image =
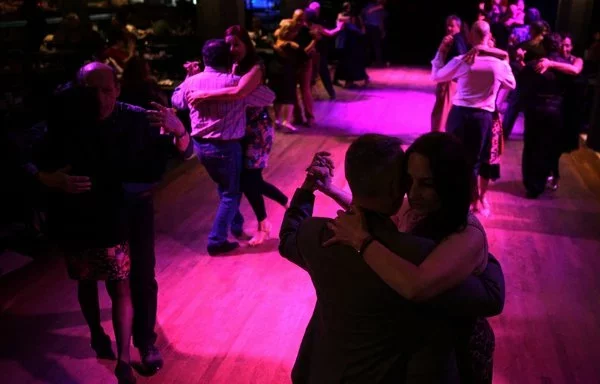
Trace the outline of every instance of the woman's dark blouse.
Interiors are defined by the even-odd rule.
[[[92,184],[91,191],[79,194],[69,194],[61,192],[52,192],[49,214],[49,223],[51,235],[60,243],[67,246],[83,248],[114,246],[127,240],[128,225],[127,218],[127,197],[123,188],[125,182],[144,183],[157,181],[163,172],[166,161],[166,147],[170,144],[167,138],[160,135],[158,130],[150,126],[143,109],[118,102],[111,116],[101,123],[93,124],[88,116],[73,117],[66,112],[71,107],[79,105],[83,108],[82,102],[73,98],[76,92],[71,90],[72,95],[62,95],[56,102],[55,116],[49,120],[48,136],[38,162],[44,170],[51,171],[68,165],[72,167],[70,174],[90,176]]]

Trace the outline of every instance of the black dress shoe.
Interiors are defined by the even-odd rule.
[[[93,335],[91,339],[91,347],[96,353],[97,358],[102,359],[112,360],[116,360],[116,356],[113,350],[112,351],[112,346],[111,341],[108,335],[104,334],[97,335]]]
[[[119,360],[116,366],[115,371],[115,375],[118,380],[118,384],[136,384],[136,379],[134,375],[133,370],[130,364],[123,361]]]
[[[239,243],[235,242],[233,242],[225,241],[224,243],[216,245],[209,245],[207,248],[208,253],[212,256],[216,256],[227,253],[236,249],[239,248]]]
[[[140,354],[145,371],[151,374],[158,372],[163,367],[164,363],[163,359],[160,353],[157,348],[153,345],[145,348],[140,348]]]

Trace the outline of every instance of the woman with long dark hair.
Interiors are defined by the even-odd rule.
[[[523,91],[521,95],[524,104],[525,116],[524,145],[522,159],[522,168],[523,182],[529,198],[536,198],[543,193],[548,179],[556,165],[560,146],[559,141],[564,122],[564,103],[568,76],[554,69],[543,68],[545,60],[533,60],[524,68],[519,79]],[[543,49],[547,53],[545,57],[553,62],[567,64],[567,60],[560,56],[561,36],[555,33],[543,37]],[[541,63],[542,67],[538,67]]]
[[[551,176],[548,178],[547,187],[552,190],[557,190],[559,185],[560,176],[559,165],[559,160],[563,153],[568,153],[578,149],[579,145],[579,134],[583,127],[585,116],[584,108],[585,104],[583,101],[586,84],[584,79],[579,76],[583,70],[584,64],[583,59],[572,54],[573,46],[572,36],[568,34],[561,34],[560,56],[561,61],[555,61],[549,58],[545,58],[539,61],[536,66],[536,71],[542,73],[550,69],[569,75],[566,81],[566,92],[564,97],[563,114],[564,123],[558,133],[556,152],[552,159]]]
[[[338,14],[337,23],[344,26],[343,27],[337,38],[336,45],[340,52],[340,60],[335,72],[334,81],[337,85],[341,79],[345,81],[344,88],[353,88],[356,81],[363,81],[366,86],[369,81],[369,77],[366,71],[367,61],[366,53],[367,49],[365,32],[357,12],[352,9],[351,3],[345,2],[343,5],[342,12]]]
[[[168,105],[168,100],[166,96],[161,90],[156,81],[152,76],[151,68],[147,60],[139,56],[135,56],[128,60],[122,75],[121,82],[121,90],[119,98],[120,101],[147,109],[152,109],[150,102],[154,102],[163,105]]]
[[[244,140],[244,167],[241,177],[241,189],[248,200],[258,220],[258,232],[248,241],[251,246],[262,244],[269,236],[272,226],[268,220],[263,196],[267,196],[281,205],[286,207],[288,200],[287,196],[276,187],[263,179],[262,172],[267,165],[270,152],[272,148],[274,136],[273,122],[267,109],[250,107],[247,110],[247,128]],[[227,29],[225,33],[225,40],[230,46],[230,50],[233,61],[232,73],[241,77],[237,87],[231,87],[207,92],[196,97],[200,100],[223,101],[239,100],[249,94],[265,81],[265,69],[247,32],[243,27],[235,25]]]
[[[400,231],[432,239],[439,244],[421,265],[417,266],[399,257],[376,240],[363,251],[364,260],[388,285],[405,298],[426,304],[426,301],[458,285],[472,274],[478,275],[486,268],[489,256],[487,238],[483,226],[470,211],[472,186],[472,177],[462,144],[452,135],[437,132],[422,135],[407,150],[401,170],[408,198],[398,215],[398,227]],[[456,329],[456,352],[462,383],[491,383],[493,366],[494,334],[486,318],[461,318],[452,323]],[[336,241],[353,246],[360,245],[370,235],[360,214],[338,212],[338,217],[330,226]],[[344,199],[338,195],[336,200],[343,203]],[[496,259],[490,258],[491,262],[496,263]]]

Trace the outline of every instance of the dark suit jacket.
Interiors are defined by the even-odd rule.
[[[285,216],[280,235],[280,254],[308,272],[316,289],[317,301],[314,312],[306,331],[292,374],[293,383],[402,383],[406,382],[433,383],[457,383],[458,379],[454,355],[450,316],[470,316],[498,314],[501,310],[504,300],[503,281],[485,287],[479,278],[471,278],[462,286],[426,304],[417,304],[404,299],[380,279],[351,247],[338,245],[325,248],[320,245],[331,236],[326,226],[328,219],[311,217],[314,200],[314,194],[298,189]],[[401,251],[402,257],[416,264],[420,264],[436,245],[431,241],[398,232],[390,219],[371,214],[366,217],[371,233],[392,250]]]
[[[464,36],[462,33],[456,33],[454,37],[452,45],[446,56],[445,63],[446,65],[452,58],[468,53],[468,45]]]

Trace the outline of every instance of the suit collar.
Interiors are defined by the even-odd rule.
[[[364,215],[369,233],[375,233],[379,231],[398,231],[396,226],[389,216],[378,212],[372,211],[365,211]]]

